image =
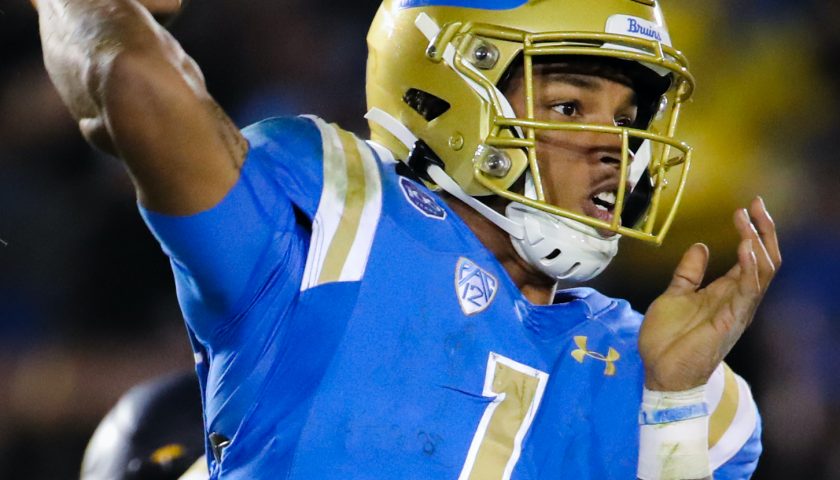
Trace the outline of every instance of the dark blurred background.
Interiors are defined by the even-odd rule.
[[[840,242],[840,169],[837,143],[840,138],[840,2],[821,0],[705,0],[670,0],[664,5],[676,46],[688,54],[700,88],[685,113],[679,131],[696,149],[694,169],[680,216],[665,247],[656,249],[625,242],[619,260],[596,284],[608,294],[628,298],[641,311],[666,287],[672,270],[683,250],[694,241],[705,241],[713,250],[709,278],[724,273],[735,260],[736,235],[731,220],[733,211],[761,193],[778,223],[786,261],[754,324],[727,360],[750,381],[764,417],[766,450],[755,479],[840,479]],[[132,188],[119,163],[86,146],[46,76],[41,59],[36,17],[26,0],[2,0],[0,10],[0,312],[0,479],[76,479],[84,446],[100,418],[131,385],[168,372],[192,368],[192,360],[176,302],[167,261],[137,215]],[[211,92],[241,127],[270,115],[314,113],[363,135],[365,34],[378,1],[274,0],[194,0],[172,26],[172,31],[203,69]]]

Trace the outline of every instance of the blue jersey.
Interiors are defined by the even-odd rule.
[[[174,217],[141,211],[172,262],[179,299],[195,349],[204,405],[206,430],[230,440],[217,459],[208,454],[211,478],[238,479],[284,478],[297,479],[444,479],[635,478],[643,371],[636,342],[642,317],[625,303],[584,288],[559,292],[554,305],[536,306],[527,301],[492,254],[449,207],[421,184],[399,175],[376,147],[314,117],[268,120],[243,131],[251,147],[237,184],[216,207],[191,217]],[[709,384],[711,455],[716,478],[748,478],[760,452],[758,415],[746,384],[723,366]]]

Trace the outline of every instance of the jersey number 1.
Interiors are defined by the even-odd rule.
[[[469,449],[466,461],[458,480],[508,480],[520,456],[522,441],[533,420],[541,400],[548,378],[548,374],[491,352],[488,359],[483,395],[493,399],[486,408]]]

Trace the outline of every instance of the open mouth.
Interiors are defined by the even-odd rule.
[[[600,186],[592,191],[591,196],[584,201],[584,213],[589,216],[609,224],[613,222],[615,215],[615,209],[617,200],[618,186],[616,183],[610,182]],[[605,228],[596,228],[597,232],[604,238],[609,238],[618,234]]]
[[[590,198],[593,208],[591,210],[590,215],[600,220],[602,220],[608,223],[612,221],[616,203],[617,195],[616,190],[609,190],[600,192]]]

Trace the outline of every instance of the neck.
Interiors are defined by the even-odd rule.
[[[552,303],[556,286],[556,282],[539,271],[525,261],[514,249],[508,234],[473,209],[454,197],[442,191],[440,195],[468,226],[480,241],[492,252],[521,292],[532,304],[545,305]],[[493,208],[500,212],[504,210],[505,200],[498,197],[493,197],[488,204]]]

